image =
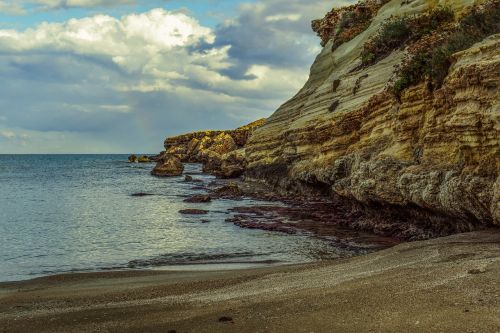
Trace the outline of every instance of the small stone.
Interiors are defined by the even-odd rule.
[[[221,322],[231,322],[233,321],[232,317],[225,316],[221,316],[223,317],[220,317],[218,321]]]
[[[468,274],[481,274],[486,272],[486,270],[482,268],[480,269],[472,269],[468,271]]]

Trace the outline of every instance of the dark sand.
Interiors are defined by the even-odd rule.
[[[427,241],[403,244],[386,250],[349,259],[305,265],[244,270],[209,272],[118,272],[62,275],[21,282],[0,284],[0,332],[181,332],[483,332],[500,332],[500,230],[495,229]]]

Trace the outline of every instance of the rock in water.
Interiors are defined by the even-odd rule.
[[[194,196],[193,196],[184,200],[184,202],[191,203],[206,203],[211,201],[211,197],[207,195],[196,195]]]
[[[178,176],[182,175],[184,170],[184,166],[180,159],[173,155],[169,154],[164,154],[159,160],[151,173],[152,175],[160,177],[167,177]]]
[[[131,163],[137,163],[138,161],[138,159],[136,155],[131,155],[128,157],[128,161]]]
[[[151,161],[148,156],[142,155],[144,156],[139,157],[138,160],[139,163],[150,163]]]
[[[181,210],[178,212],[184,215],[203,215],[208,214],[208,211],[199,209],[183,209],[185,210]]]
[[[130,195],[133,197],[139,197],[152,196],[155,194],[140,192],[138,193],[134,193]]]
[[[241,198],[244,194],[243,190],[236,184],[237,183],[231,182],[226,185],[222,187],[217,189],[213,191],[213,196],[217,198],[223,198],[234,199]]]

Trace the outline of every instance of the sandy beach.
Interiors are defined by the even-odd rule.
[[[0,284],[0,332],[292,332],[500,332],[500,230],[493,229],[427,241],[402,244],[389,249],[363,256],[313,264],[229,271],[192,272],[138,271],[77,274],[61,275],[20,282]]]

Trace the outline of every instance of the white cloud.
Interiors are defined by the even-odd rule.
[[[16,2],[11,1],[7,0],[0,0],[0,13],[2,13],[10,15],[22,15],[26,14],[26,11],[22,5]]]
[[[29,52],[68,52],[81,55],[103,57],[114,63],[126,72],[139,75],[138,80],[127,83],[116,83],[115,88],[121,91],[134,90],[145,92],[150,91],[178,91],[180,84],[188,88],[196,85],[196,90],[215,90],[219,94],[246,96],[251,92],[258,92],[264,89],[277,89],[276,96],[281,91],[287,91],[298,86],[300,80],[304,79],[305,69],[299,73],[263,65],[253,66],[247,70],[247,76],[254,79],[234,80],[220,72],[233,66],[228,54],[232,45],[224,45],[197,52],[195,47],[198,43],[213,44],[215,39],[214,31],[201,25],[194,19],[182,13],[174,13],[158,8],[142,14],[131,14],[119,19],[104,15],[100,15],[79,19],[72,19],[63,23],[44,23],[35,28],[20,32],[13,30],[0,30],[0,50],[20,53]]]
[[[290,21],[295,22],[301,19],[301,14],[276,14],[278,15],[273,15],[265,17],[265,21],[267,22],[286,21]]]
[[[0,131],[0,136],[1,136],[7,139],[13,139],[17,137],[16,133],[12,132],[14,131],[6,130],[2,130],[4,131]]]
[[[141,53],[145,55],[167,50],[179,46],[189,46],[201,41],[211,42],[214,38],[210,29],[203,27],[194,19],[184,14],[171,12],[161,9],[155,9],[146,13],[126,15],[121,20],[105,15],[97,15],[80,19],[72,19],[63,23],[42,23],[38,27],[20,32],[13,30],[0,30],[0,49],[17,52],[46,49],[62,51],[70,51],[81,54],[98,54],[125,59],[129,56],[134,56]]]

